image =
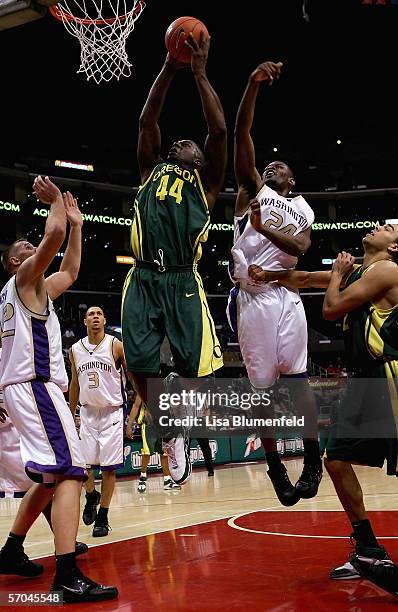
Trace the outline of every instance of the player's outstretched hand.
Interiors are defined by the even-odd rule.
[[[348,253],[344,251],[339,253],[333,265],[332,270],[337,273],[344,277],[346,275],[351,271],[355,261],[355,257]]]
[[[81,227],[83,224],[83,218],[81,212],[78,207],[77,201],[69,191],[63,194],[64,207],[65,209],[67,219],[71,227]]]
[[[210,37],[206,38],[203,30],[200,34],[200,39],[198,43],[191,32],[185,42],[185,44],[191,48],[191,69],[194,74],[205,70],[210,46]]]
[[[251,224],[255,230],[260,232],[263,228],[261,220],[261,208],[260,204],[257,199],[252,199],[249,204],[251,209],[250,220]]]
[[[279,62],[266,61],[260,64],[252,73],[249,79],[254,82],[268,81],[269,85],[272,85],[275,79],[279,79],[283,63]]]
[[[58,187],[46,176],[44,179],[40,176],[35,178],[33,185],[33,191],[35,196],[44,204],[50,205],[54,203],[58,197],[61,197],[61,193]]]
[[[260,267],[260,266],[253,264],[249,266],[248,271],[249,277],[256,281],[257,282],[263,282],[267,280],[266,276],[267,272]]]

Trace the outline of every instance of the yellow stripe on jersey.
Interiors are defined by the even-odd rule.
[[[147,440],[146,433],[146,426],[144,422],[141,426],[142,447],[141,451],[141,455],[151,455]]]
[[[376,359],[384,356],[384,342],[381,336],[381,331],[382,327],[388,318],[398,307],[397,305],[389,309],[381,309],[371,303],[371,308],[365,327],[365,341],[370,354]]]
[[[199,366],[197,377],[205,376],[213,372],[223,366],[223,360],[221,352],[221,348],[217,338],[214,323],[209,310],[201,278],[197,271],[194,269],[194,274],[197,284],[202,310],[202,342]],[[214,352],[218,350],[220,356],[216,356]]]
[[[208,231],[210,223],[210,218],[206,223],[202,230],[198,235],[195,241],[193,252],[194,254],[194,262],[197,263],[200,259],[202,255],[202,247],[200,243],[201,242],[206,242],[208,235]]]
[[[199,172],[195,169],[194,172],[196,176],[201,194],[202,196],[207,209],[208,209],[208,204],[207,199],[202,183]]]
[[[128,288],[131,281],[131,279],[136,267],[134,262],[131,268],[127,274],[123,287],[122,294],[122,299],[121,310],[123,314],[123,306],[126,292]]]
[[[131,244],[133,253],[136,258],[141,259],[143,258],[142,241],[142,231],[140,214],[137,201],[136,201],[134,205],[135,211],[131,232]]]

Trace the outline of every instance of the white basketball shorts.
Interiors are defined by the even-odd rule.
[[[82,448],[70,410],[65,400],[63,392],[55,383],[33,380],[28,382],[9,385],[4,388],[4,396],[6,408],[20,436],[20,445],[22,460],[29,477],[36,482],[53,483],[57,481],[57,476],[61,476],[85,480],[87,476],[86,467]]]
[[[80,408],[80,437],[83,445],[85,456],[85,460],[89,467],[100,467],[102,471],[107,470],[115,470],[123,467],[124,461],[123,406],[112,407],[112,406],[102,408],[85,405]]]
[[[8,419],[8,424],[0,429],[0,498],[5,497],[22,497],[29,490],[33,483],[26,473],[20,450],[20,438],[17,430],[13,424]]]
[[[250,382],[255,388],[266,388],[272,386],[281,374],[290,375],[305,373],[307,369],[307,324],[303,305],[299,294],[275,283],[269,283],[261,293],[251,293],[246,290],[235,287],[231,290],[227,311],[228,318],[233,329],[236,322],[239,344]]]

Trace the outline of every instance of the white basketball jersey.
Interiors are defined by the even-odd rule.
[[[65,393],[68,388],[68,382],[62,350],[61,332],[58,318],[55,312],[52,301],[48,298],[46,312],[42,314],[32,312],[25,306],[19,297],[16,285],[16,275],[14,275],[2,289],[0,299],[0,315],[2,350],[2,356],[0,366],[0,381],[3,386],[30,381],[36,379],[46,382],[50,381],[58,385]]]
[[[121,406],[124,401],[122,387],[121,369],[117,370],[113,354],[113,343],[116,337],[106,334],[103,339],[97,346],[90,345],[87,337],[72,345],[72,351],[74,362],[78,377],[80,391],[79,394],[79,400],[82,405],[88,405],[103,408],[109,406]]]
[[[268,239],[253,228],[250,222],[250,209],[241,217],[235,217],[234,242],[231,253],[232,257],[230,272],[231,279],[235,282],[239,281],[251,285],[248,275],[248,267],[253,264],[260,266],[268,271],[275,271],[291,269],[297,265],[297,258],[282,251]],[[301,195],[293,198],[286,198],[280,195],[265,184],[258,193],[257,198],[261,206],[261,222],[271,228],[288,234],[296,235],[310,227],[314,220],[314,213],[306,201]]]
[[[3,387],[1,383],[0,386],[0,407],[5,407],[4,402],[4,396]],[[10,421],[9,417],[7,417],[4,423],[0,421],[0,429],[3,428],[8,427],[11,421]],[[0,345],[0,347],[0,362],[1,364],[1,359],[2,349]],[[0,439],[0,451],[1,449],[1,437]]]

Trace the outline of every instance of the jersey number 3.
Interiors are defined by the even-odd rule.
[[[166,196],[168,195],[174,198],[177,204],[180,204],[182,200],[182,191],[184,182],[181,178],[176,178],[174,182],[168,191],[168,186],[170,175],[163,175],[158,186],[156,193],[156,197],[161,201],[165,200]]]
[[[99,378],[99,376],[97,372],[91,371],[93,372],[88,372],[88,378],[90,383],[88,389],[98,388],[100,383]]]

